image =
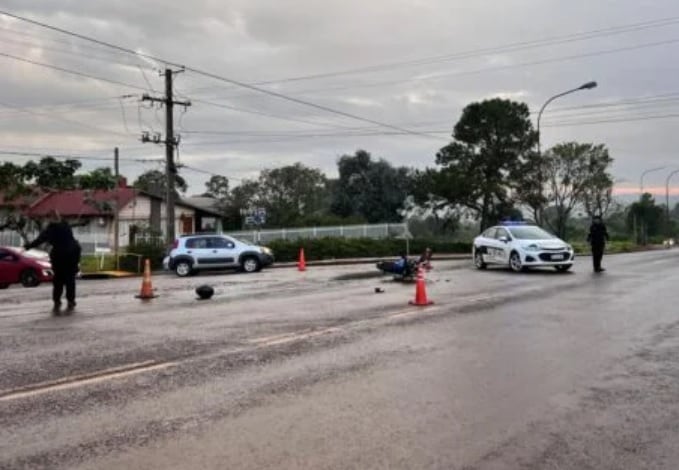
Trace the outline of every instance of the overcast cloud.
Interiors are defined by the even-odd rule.
[[[177,108],[177,131],[182,135],[181,161],[190,166],[236,179],[256,176],[260,170],[300,161],[335,176],[337,156],[362,148],[397,165],[433,166],[435,152],[444,145],[465,104],[497,95],[526,102],[535,112],[549,96],[595,79],[600,87],[570,95],[551,104],[543,117],[543,147],[565,140],[604,143],[611,149],[619,191],[636,188],[642,171],[657,166],[679,166],[678,143],[679,88],[676,57],[679,50],[679,4],[671,0],[532,0],[324,0],[195,0],[41,1],[4,0],[3,10],[246,83],[264,83],[261,87],[355,115],[417,131],[437,132],[430,137],[394,134],[387,129],[240,88],[189,72],[176,76],[176,93],[194,103],[185,114]],[[93,80],[0,56],[0,121],[3,125],[1,150],[108,156],[117,145],[123,158],[162,158],[163,148],[138,142],[141,131],[163,131],[163,110],[143,108],[138,100],[142,93],[162,92],[163,83],[157,72],[165,65],[123,54],[0,15],[0,52],[133,85],[139,89]],[[593,35],[587,39],[505,51],[498,47],[659,20],[667,21],[620,34]],[[121,171],[131,178],[160,164],[125,161]],[[206,175],[184,169],[193,193],[201,192]],[[645,187],[663,187],[667,170],[647,175]],[[464,57],[423,60],[481,49],[491,49]],[[646,100],[621,107],[620,100]],[[360,73],[323,75],[362,68]],[[307,80],[279,80],[316,74]],[[581,107],[604,103],[617,104],[609,107]],[[2,157],[23,163],[28,157]]]

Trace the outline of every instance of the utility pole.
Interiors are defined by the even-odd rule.
[[[119,165],[119,151],[118,147],[115,147],[114,152],[114,157],[115,193],[114,222],[114,253],[116,270],[119,270],[119,217],[120,207],[119,190],[120,186]]]
[[[157,144],[164,143],[166,152],[166,166],[165,170],[166,182],[166,240],[168,244],[173,243],[175,238],[175,180],[177,172],[177,167],[174,159],[175,149],[179,143],[179,138],[174,136],[173,107],[176,105],[187,107],[191,105],[190,101],[175,101],[173,98],[173,87],[172,83],[174,74],[183,72],[183,70],[174,71],[168,68],[164,70],[165,86],[165,97],[153,97],[147,94],[142,95],[142,101],[146,101],[162,103],[165,107],[166,113],[166,131],[165,140],[161,139],[160,134],[156,134],[151,138],[147,132],[143,132],[141,140],[145,143],[151,142]]]

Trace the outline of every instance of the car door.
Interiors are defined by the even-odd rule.
[[[498,227],[495,233],[495,262],[499,264],[504,264],[509,262],[509,258],[511,251],[511,244],[512,238],[510,234],[506,229],[502,227]]]
[[[495,259],[497,246],[497,241],[495,237],[496,228],[492,227],[481,234],[478,240],[478,246],[476,247],[482,254],[484,262],[489,264],[492,263],[496,263]]]
[[[0,284],[10,284],[19,282],[21,268],[21,264],[18,257],[13,253],[4,249],[0,249]]]
[[[231,267],[237,264],[236,250],[236,246],[234,242],[226,237],[221,236],[209,237],[209,246],[212,251],[212,255],[215,267]]]
[[[215,256],[212,250],[209,246],[207,237],[196,237],[188,239],[185,243],[187,254],[191,255],[198,267],[210,267],[214,265]]]

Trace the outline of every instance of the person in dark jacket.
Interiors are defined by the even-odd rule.
[[[61,310],[61,300],[65,287],[67,303],[67,313],[72,312],[76,305],[76,289],[75,282],[81,255],[81,248],[74,236],[70,225],[64,221],[55,213],[49,224],[40,234],[37,239],[24,247],[28,250],[46,243],[51,246],[50,259],[54,273],[53,282],[53,298],[54,306],[53,313],[58,315]]]
[[[587,239],[591,246],[593,261],[593,270],[598,273],[605,271],[601,264],[606,243],[609,239],[607,229],[600,215],[593,218]]]

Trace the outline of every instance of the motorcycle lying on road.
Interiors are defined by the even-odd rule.
[[[405,269],[400,261],[381,261],[376,264],[377,269],[381,271],[386,275],[389,274],[393,275],[393,280],[401,282],[410,282],[414,281],[417,274],[418,266],[418,262],[414,259],[407,259],[407,263]]]

